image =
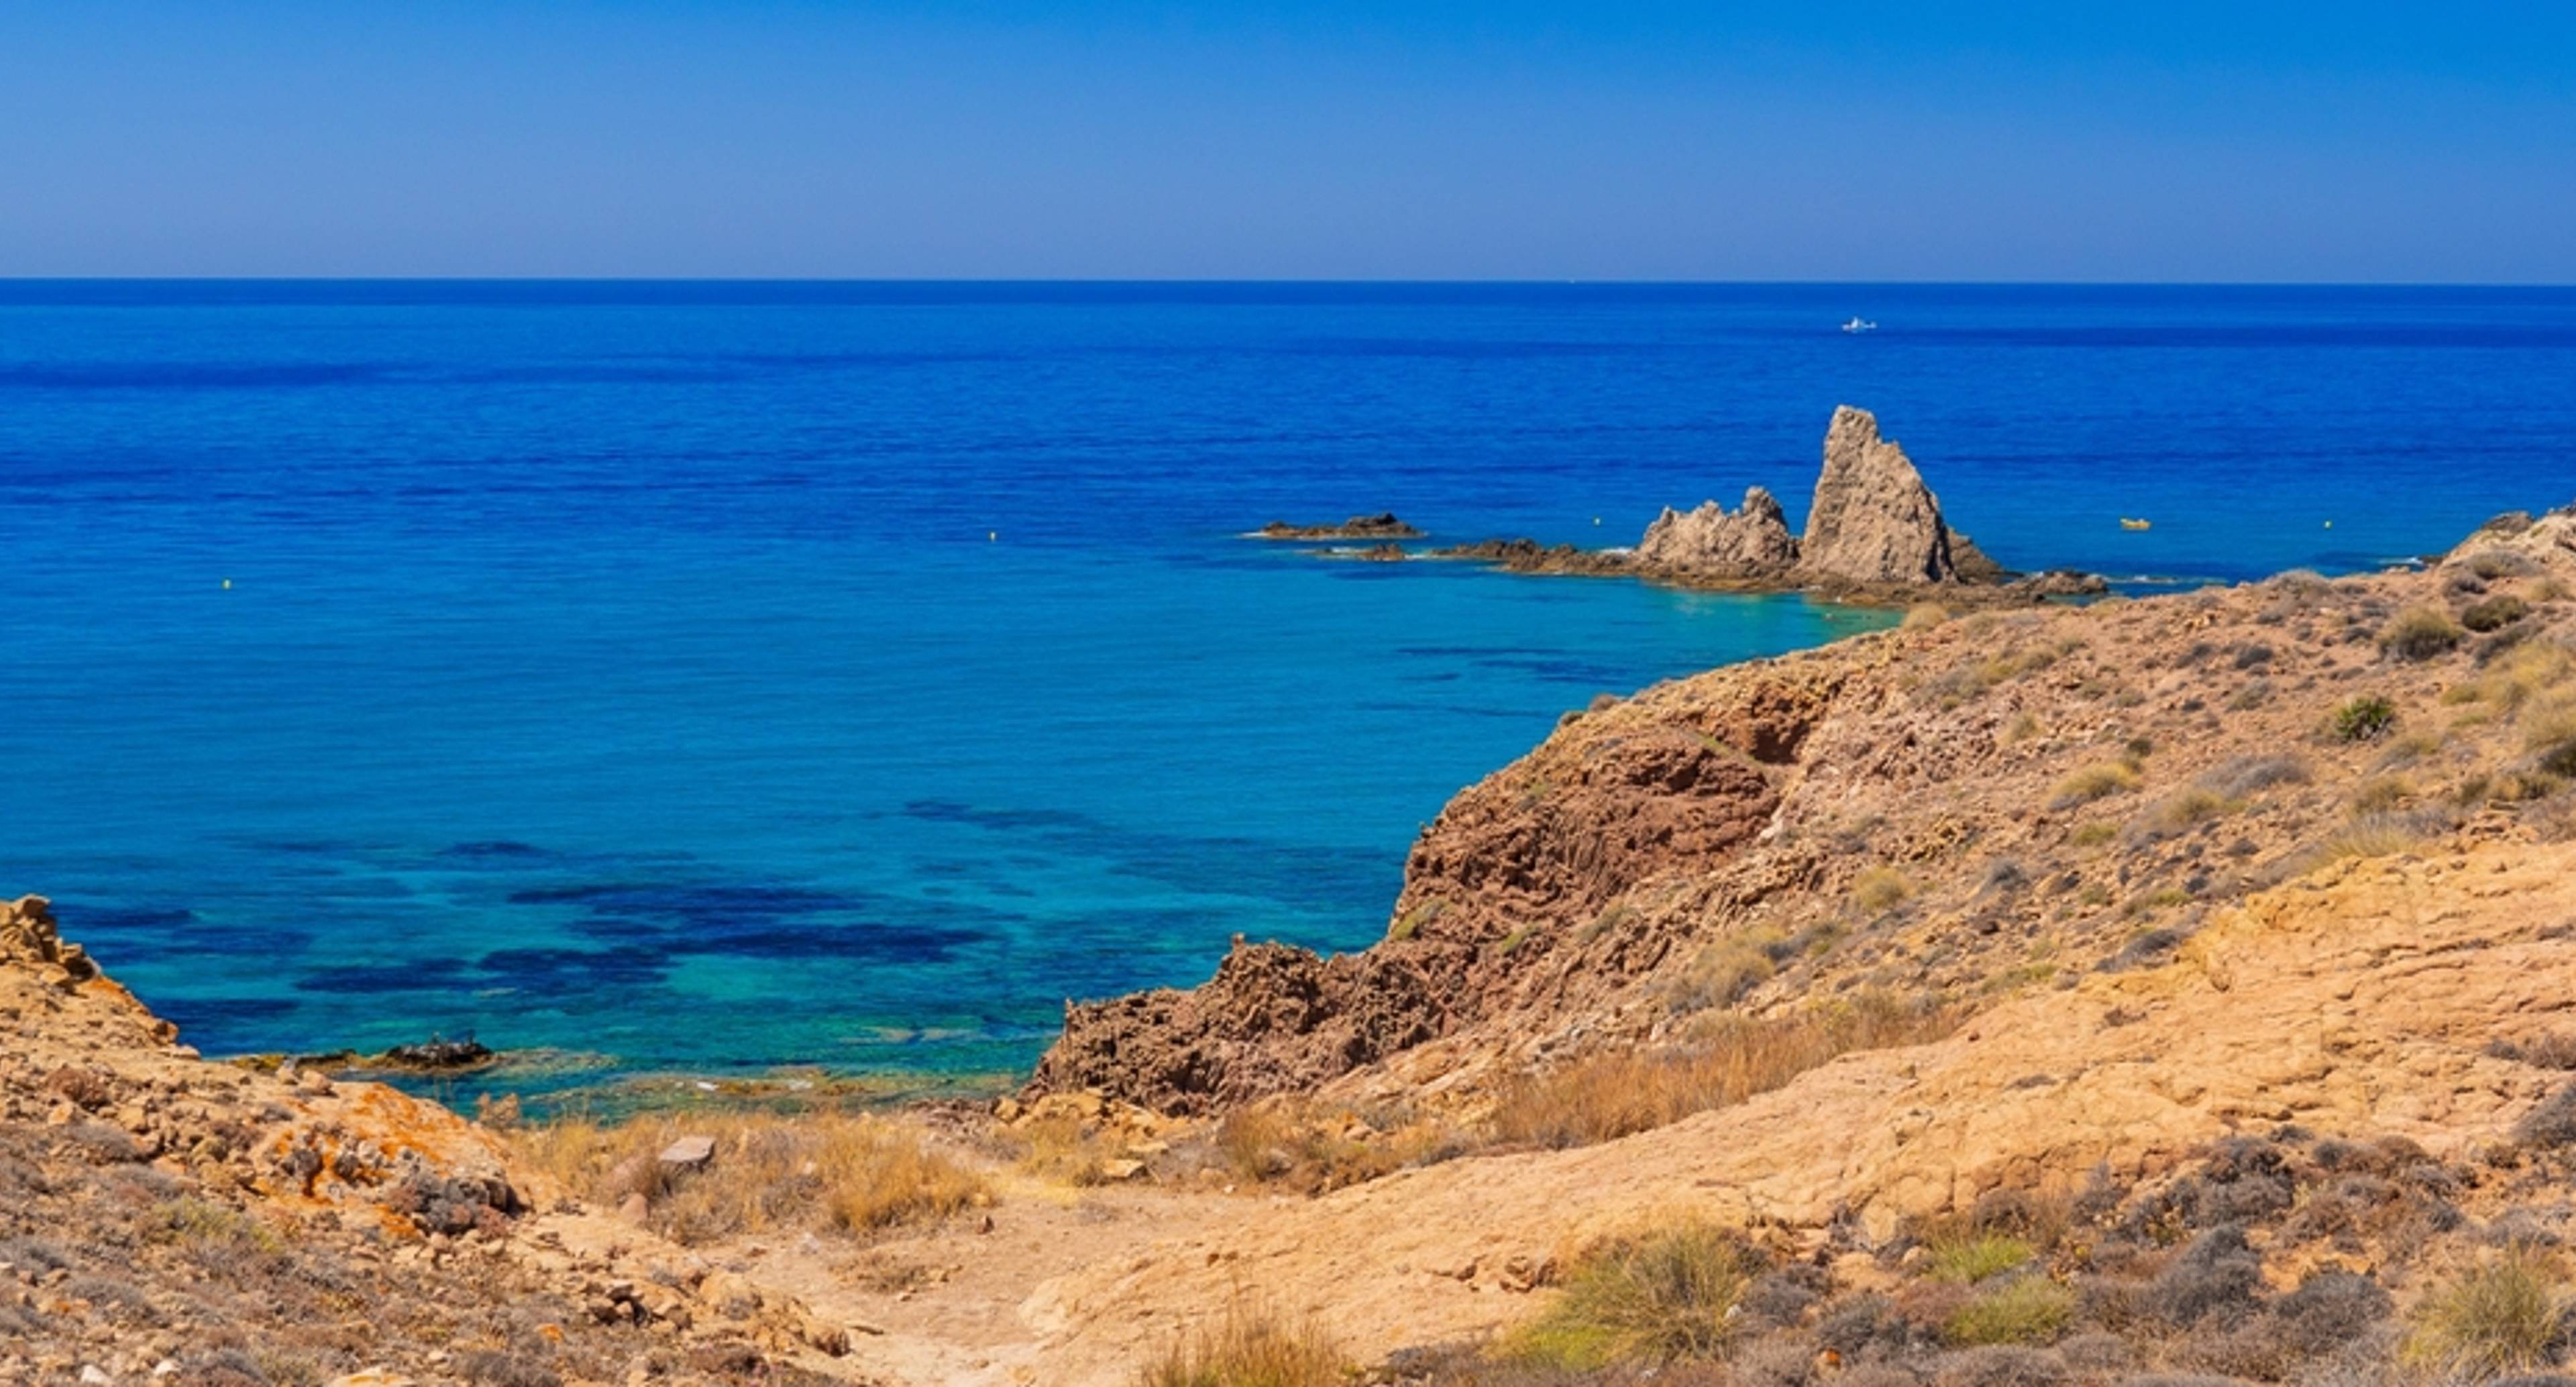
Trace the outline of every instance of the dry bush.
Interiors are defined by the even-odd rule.
[[[2462,629],[2446,613],[2431,607],[2415,607],[2400,613],[2379,633],[2378,642],[2384,652],[2409,661],[2427,661],[2449,653],[2459,645],[2464,636]]]
[[[1301,1193],[1318,1194],[1373,1180],[1402,1169],[1435,1163],[1471,1152],[1476,1144],[1470,1133],[1451,1121],[1402,1109],[1363,1116],[1346,1110],[1317,1108],[1294,1100],[1276,1100],[1233,1110],[1217,1125],[1210,1142],[1217,1165],[1240,1182],[1282,1186]]]
[[[2470,605],[2461,614],[2460,623],[2472,632],[2487,633],[2499,630],[2520,620],[2532,610],[2531,605],[2518,597],[2508,594],[2499,594]]]
[[[637,1193],[647,1196],[653,1227],[683,1243],[701,1243],[778,1228],[828,1226],[859,1232],[938,1218],[990,1202],[990,1190],[982,1177],[927,1147],[919,1136],[888,1118],[830,1112],[791,1114],[705,1113],[647,1114],[610,1126],[574,1116],[524,1128],[509,1137],[527,1160],[585,1198],[614,1205]],[[671,1142],[689,1134],[713,1138],[716,1156],[705,1170],[672,1174],[655,1159]]]
[[[1789,1018],[1713,1017],[1692,1042],[1662,1051],[1603,1051],[1542,1073],[1521,1076],[1503,1086],[1490,1122],[1496,1140],[1506,1144],[1566,1147],[1591,1144],[1662,1126],[1694,1113],[1727,1106],[1784,1085],[1798,1075],[1852,1051],[1922,1043],[1949,1033],[1958,1020],[1950,1010],[1907,1002],[1881,993],[1866,994]]]
[[[2398,807],[2413,795],[2413,786],[2402,776],[2391,775],[2368,780],[2356,787],[2350,797],[2348,806],[2356,817],[2385,813]]]
[[[1694,1221],[1652,1233],[1613,1241],[1590,1250],[1569,1271],[1563,1293],[1555,1304],[1513,1337],[1510,1356],[1568,1369],[1587,1370],[1624,1362],[1665,1363],[1712,1360],[1722,1355],[1737,1331],[1737,1310],[1752,1280],[1756,1259],[1732,1233],[1710,1223]]]
[[[1902,871],[1892,866],[1880,865],[1864,869],[1854,879],[1851,890],[1851,899],[1865,914],[1882,914],[1911,897],[1915,890],[1914,884]]]
[[[1949,620],[1951,616],[1949,609],[1937,603],[1922,603],[1908,607],[1900,624],[1900,629],[1907,630],[1927,629],[1938,626]]]
[[[2138,826],[2141,836],[2175,834],[2224,817],[2244,808],[2242,803],[2210,789],[2195,786],[2172,794],[2158,801],[2141,816]]]
[[[2562,1345],[2561,1317],[2564,1300],[2559,1270],[2540,1253],[2516,1248],[2471,1269],[2426,1297],[2414,1313],[2414,1327],[2404,1346],[2404,1357],[2415,1365],[2470,1378],[2484,1378],[2518,1370],[2551,1367]]]
[[[1701,950],[1681,976],[1664,985],[1663,994],[1667,1006],[1678,1015],[1735,1005],[1777,972],[1776,952],[1786,949],[1787,938],[1774,930],[1756,928],[1711,944]]]
[[[2550,641],[2530,641],[2515,645],[2487,667],[2478,677],[2444,690],[2443,701],[2453,703],[2483,703],[2504,712],[2513,713],[2543,695],[2564,685],[2576,661],[2565,647]]]
[[[1268,1307],[1239,1301],[1229,1306],[1222,1320],[1179,1337],[1135,1376],[1138,1387],[1335,1387],[1347,1380],[1352,1366],[1339,1348],[1312,1323],[1293,1323]]]
[[[2065,809],[2096,801],[2116,794],[2134,791],[2140,784],[2139,772],[2133,767],[2123,762],[2102,762],[2078,770],[2059,782],[2052,793],[2050,808]]]

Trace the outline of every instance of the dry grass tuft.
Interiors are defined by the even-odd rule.
[[[1736,1310],[1751,1282],[1751,1257],[1733,1235],[1711,1223],[1693,1221],[1646,1235],[1617,1240],[1591,1250],[1570,1271],[1560,1299],[1510,1341],[1511,1357],[1559,1368],[1585,1372],[1628,1361],[1658,1364],[1718,1359],[1736,1333]]]
[[[2558,1268],[2538,1253],[2518,1248],[2474,1268],[2428,1296],[2416,1311],[2414,1329],[2404,1347],[2404,1357],[2415,1365],[2471,1379],[2554,1365],[2560,1348],[2563,1296]]]
[[[1864,869],[1855,876],[1851,890],[1851,897],[1855,905],[1868,914],[1881,914],[1899,905],[1914,894],[1915,886],[1901,870],[1891,866],[1881,865]]]
[[[1901,1000],[1883,992],[1867,993],[1797,1017],[1773,1019],[1727,1015],[1710,1018],[1695,1042],[1654,1053],[1624,1050],[1598,1053],[1547,1072],[1523,1076],[1504,1085],[1490,1123],[1496,1139],[1506,1144],[1569,1147],[1600,1142],[1665,1125],[1694,1113],[1727,1106],[1778,1087],[1846,1052],[1928,1042],[1950,1032],[1958,1019],[1949,1010]]]
[[[2097,801],[2112,795],[2134,791],[2140,785],[2140,776],[2135,768],[2123,762],[2102,762],[2079,770],[2060,781],[2051,795],[2050,808],[2065,809]]]
[[[1948,621],[1952,615],[1948,608],[1936,603],[1921,603],[1908,608],[1900,624],[1900,629],[1907,630],[1927,629],[1938,626]]]
[[[917,1134],[884,1117],[827,1112],[790,1114],[732,1113],[646,1114],[612,1126],[570,1116],[508,1134],[524,1158],[582,1197],[613,1206],[638,1193],[647,1197],[651,1226],[682,1243],[702,1243],[789,1227],[827,1227],[860,1232],[937,1219],[990,1202],[991,1192],[982,1177],[929,1148]],[[717,1153],[707,1170],[676,1174],[665,1172],[655,1157],[684,1134],[712,1137]]]
[[[1134,1378],[1139,1387],[1334,1387],[1348,1379],[1352,1366],[1339,1348],[1312,1323],[1293,1323],[1265,1306],[1238,1302],[1230,1306],[1222,1320],[1178,1338]]]

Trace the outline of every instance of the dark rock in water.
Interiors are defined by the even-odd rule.
[[[434,1036],[426,1042],[391,1047],[382,1057],[383,1067],[426,1072],[448,1072],[476,1068],[492,1063],[497,1058],[494,1051],[472,1039],[454,1040]]]
[[[1587,576],[1627,576],[1639,570],[1633,555],[1618,551],[1584,550],[1569,544],[1545,546],[1530,538],[1488,540],[1431,550],[1427,557],[1492,563],[1514,573]]]
[[[1637,562],[1651,568],[1730,579],[1748,579],[1786,574],[1798,561],[1798,541],[1789,533],[1781,505],[1767,489],[1757,486],[1747,489],[1739,511],[1729,512],[1712,500],[1687,513],[1666,508],[1648,528],[1636,551]]]
[[[1337,525],[1295,525],[1281,521],[1270,522],[1256,532],[1258,538],[1278,540],[1348,540],[1371,539],[1390,540],[1422,537],[1423,532],[1389,512],[1374,515],[1354,516]]]

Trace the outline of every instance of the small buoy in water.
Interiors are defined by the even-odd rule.
[[[998,531],[988,531],[988,542],[997,542],[998,538]]]
[[[2124,530],[2140,531],[2151,529],[2151,521],[2140,518],[2121,517],[2119,522]]]
[[[232,581],[228,577],[223,579],[221,585],[223,590],[230,590],[232,587]]]
[[[1601,518],[1596,516],[1592,523],[1597,527],[1602,523]]]
[[[2323,521],[2323,527],[2329,529],[2333,527],[2334,522],[2330,519]]]

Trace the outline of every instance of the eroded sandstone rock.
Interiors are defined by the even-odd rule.
[[[1798,570],[1811,579],[1860,584],[1954,583],[1962,580],[1950,533],[1932,492],[1896,441],[1881,438],[1875,417],[1868,411],[1844,405],[1836,409],[1825,440],[1823,465],[1798,551]]]
[[[1667,508],[1649,526],[1635,553],[1640,563],[1677,572],[1746,579],[1784,575],[1797,563],[1798,545],[1787,526],[1783,508],[1767,489],[1755,485],[1747,490],[1739,510],[1730,512],[1712,500],[1687,513]]]

